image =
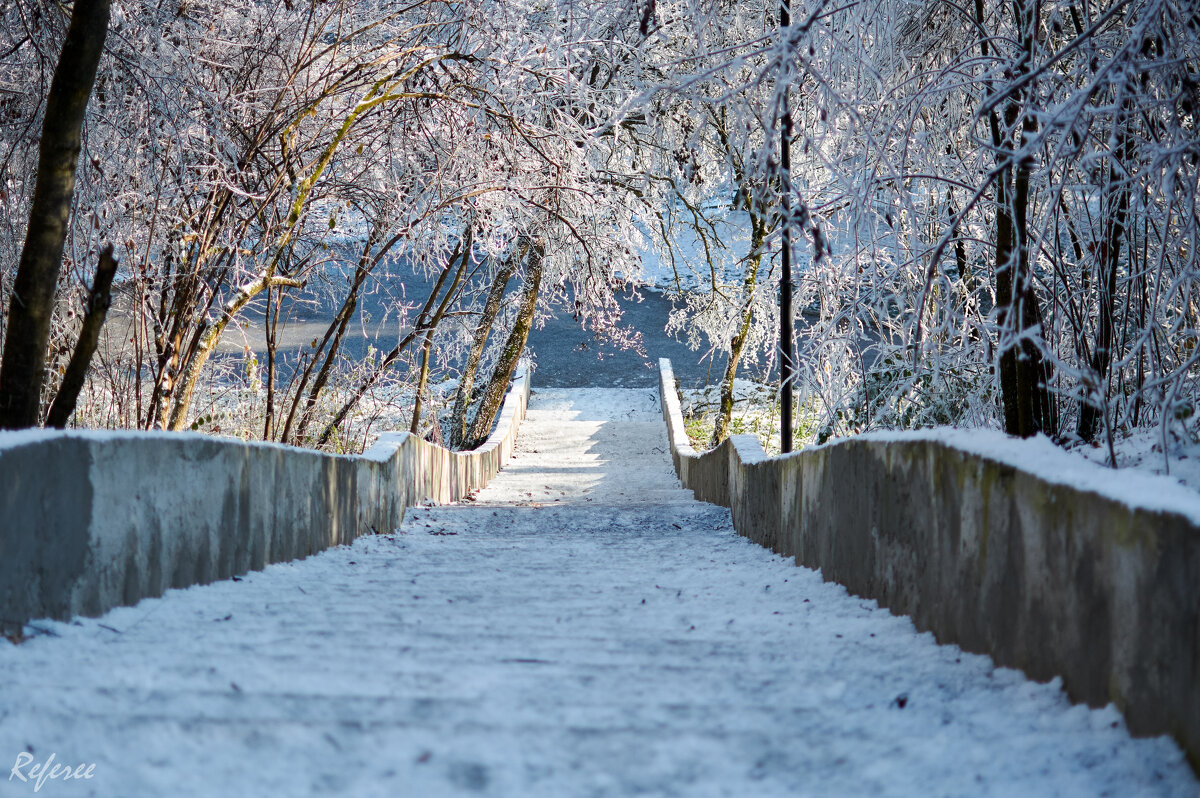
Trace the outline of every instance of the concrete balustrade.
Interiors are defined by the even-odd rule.
[[[1117,705],[1135,735],[1173,734],[1195,767],[1200,769],[1200,497],[1164,477],[1112,471],[1080,460],[1044,441],[1017,441],[989,431],[944,431],[867,435],[768,459],[753,436],[733,436],[713,450],[697,454],[687,440],[670,362],[660,360],[660,393],[676,469],[682,484],[700,499],[730,507],[737,531],[862,596],[912,618],[917,628],[1043,681],[1058,676],[1072,699],[1094,706]]]
[[[90,431],[43,431],[0,432],[0,625],[6,633],[16,632],[30,619],[94,615],[175,589],[232,577],[270,564],[304,557],[371,532],[389,532],[400,525],[407,507],[425,501],[450,503],[485,485],[510,457],[528,401],[531,370],[523,363],[502,407],[495,431],[479,449],[455,453],[407,433],[387,433],[363,456],[339,456],[292,447],[215,438],[199,434]]]

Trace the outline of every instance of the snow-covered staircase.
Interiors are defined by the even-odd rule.
[[[694,501],[675,479],[654,390],[535,390],[513,460],[472,502],[411,509],[399,534],[362,538],[353,545],[221,583],[179,591],[95,618],[53,625],[21,646],[0,645],[0,754],[96,764],[93,780],[55,784],[55,795],[458,795],[530,796],[1061,795],[1195,795],[1198,784],[1170,739],[1130,740],[1117,710],[1071,706],[1055,684],[1041,685],[914,631],[911,624],[735,534],[726,509]],[[0,795],[32,793],[32,785],[0,780]]]

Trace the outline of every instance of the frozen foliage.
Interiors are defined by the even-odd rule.
[[[843,237],[825,265],[805,273],[799,302],[818,311],[804,335],[805,374],[823,401],[833,433],[885,426],[1001,422],[1009,432],[1084,439],[1189,415],[1197,392],[1197,176],[1200,163],[1195,114],[1200,109],[1194,65],[1200,52],[1200,27],[1187,2],[1115,2],[1083,7],[1068,3],[976,3],[973,8],[932,1],[924,4],[873,2],[830,20],[813,40],[817,55],[800,66],[810,78],[810,100],[798,106],[814,173],[837,191],[822,211]]]
[[[748,319],[752,348],[769,353],[774,327],[774,266],[753,285],[707,267],[708,253],[750,264],[742,241],[755,240],[750,219],[724,249],[711,200],[759,198],[773,208],[785,181],[792,195],[794,238],[803,233],[797,298],[800,395],[813,397],[822,415],[817,439],[880,427],[919,427],[951,423],[1001,425],[1010,432],[1092,441],[1192,416],[1197,394],[1197,194],[1200,28],[1190,4],[1174,0],[1127,0],[1087,5],[1045,2],[873,2],[835,6],[819,1],[793,5],[790,37],[779,40],[770,5],[747,8],[731,26],[697,22],[688,5],[658,3],[658,19],[691,19],[687,75],[676,74],[659,124],[682,167],[672,214],[713,239],[711,246],[684,246],[705,290],[689,296],[686,322],[732,344]],[[781,86],[788,87],[794,127],[791,174],[781,174],[774,137],[785,109]],[[762,247],[778,250],[779,222],[768,215]]]
[[[540,252],[541,304],[564,303],[598,334],[620,337],[613,296],[614,271],[633,271],[634,212],[628,152],[613,131],[614,112],[632,96],[629,11],[603,3],[411,3],[340,2],[296,5],[243,0],[168,5],[115,1],[108,44],[89,114],[65,279],[79,293],[98,241],[114,241],[123,260],[119,304],[92,388],[87,423],[180,429],[195,421],[194,392],[214,378],[213,355],[226,331],[249,316],[274,355],[282,317],[299,305],[321,305],[337,312],[329,332],[298,352],[286,371],[271,356],[264,365],[263,437],[310,442],[322,428],[313,418],[325,386],[339,381],[355,397],[393,377],[427,340],[434,340],[435,371],[469,343],[476,314],[492,278],[505,260],[517,259],[513,283],[520,282],[530,250]],[[0,52],[1,263],[15,263],[32,183],[44,82],[29,79],[52,70],[69,9],[20,2],[4,5]],[[344,327],[364,293],[392,294],[381,302],[398,327],[373,370],[342,363],[337,351]],[[394,258],[433,275],[451,274],[430,297],[405,297],[385,271]],[[57,320],[58,359],[65,357],[79,299],[71,297]]]
[[[645,269],[680,300],[671,327],[697,345],[704,336],[731,355],[730,386],[740,362],[775,360],[780,241],[786,229],[796,243],[799,394],[820,418],[812,437],[953,423],[1108,445],[1128,432],[1194,419],[1200,376],[1197,214],[1200,24],[1187,0],[1038,1],[871,0],[850,4],[796,0],[782,34],[774,2],[698,3],[687,0],[415,3],[187,3],[167,6],[119,0],[92,104],[64,280],[75,290],[56,319],[55,368],[67,355],[88,265],[99,242],[115,242],[123,259],[121,308],[96,372],[84,421],[106,425],[186,428],[197,416],[193,392],[220,375],[211,358],[228,326],[251,315],[250,329],[272,342],[295,305],[323,303],[339,317],[286,365],[263,363],[262,438],[326,443],[361,397],[394,380],[419,403],[428,383],[451,377],[484,323],[482,364],[494,363],[515,320],[511,285],[502,313],[482,316],[487,291],[513,261],[512,287],[539,267],[538,316],[557,306],[599,335],[636,347],[637,332],[623,329],[612,290]],[[18,0],[0,10],[0,289],[7,294],[32,182],[41,104],[67,14],[63,7]],[[384,296],[392,328],[377,364],[355,367],[339,355],[339,326],[372,291]],[[393,257],[446,280],[429,298],[404,296],[385,273]],[[791,171],[784,172],[779,132],[791,120]],[[321,397],[328,386],[342,392],[341,404]]]

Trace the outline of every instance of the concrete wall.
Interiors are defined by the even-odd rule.
[[[1103,468],[1056,460],[1036,443],[996,439],[995,435],[922,434],[847,440],[768,460],[753,436],[733,436],[714,450],[698,455],[688,443],[669,361],[660,361],[660,388],[677,474],[698,499],[729,506],[739,532],[865,597],[912,618],[917,628],[1042,681],[1060,675],[1071,699],[1095,706],[1115,703],[1135,735],[1173,734],[1200,771],[1200,526],[1195,522],[1200,499],[1163,478],[1123,474],[1120,479],[1158,488],[1124,491]],[[1113,498],[1125,491],[1142,499]]]
[[[509,392],[495,431],[482,447],[458,454],[405,433],[387,433],[362,457],[338,456],[278,445],[246,443],[194,434],[66,431],[0,432],[0,624],[5,632],[17,631],[26,620],[99,614],[177,588],[206,583],[263,568],[267,564],[304,557],[370,532],[388,532],[400,525],[406,508],[421,501],[449,502],[485,485],[509,458],[528,402],[530,369],[523,367]]]

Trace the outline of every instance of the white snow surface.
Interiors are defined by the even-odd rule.
[[[1176,427],[1168,430],[1165,445],[1169,457],[1163,457],[1164,443],[1162,429],[1157,427],[1149,429],[1139,429],[1114,441],[1114,450],[1118,468],[1161,475],[1200,492],[1200,442],[1196,442],[1193,430]],[[1101,441],[1091,445],[1081,445],[1069,450],[1074,454],[1105,466],[1109,464],[1109,451],[1105,442]],[[1177,428],[1183,431],[1182,436],[1176,432]]]
[[[997,430],[941,427],[924,430],[871,432],[853,438],[832,440],[823,446],[831,446],[845,440],[903,441],[932,440],[1018,468],[1053,484],[1063,485],[1105,496],[1133,507],[1151,511],[1176,513],[1200,526],[1200,493],[1171,477],[1135,468],[1109,468],[1083,456],[1077,451],[1068,451],[1056,445],[1043,434],[1030,439],[1015,438]]]
[[[18,753],[95,766],[92,781],[46,781],[40,795],[152,796],[301,795],[410,796],[989,796],[1197,796],[1200,786],[1170,738],[1131,739],[1117,710],[1072,706],[1057,683],[1040,684],[915,631],[911,623],[736,535],[727,510],[693,501],[674,479],[652,390],[535,391],[511,464],[472,503],[412,509],[398,535],[365,537],[352,545],[213,585],[182,590],[92,619],[31,624],[32,638],[19,646],[0,642],[0,754],[9,769]],[[0,779],[0,796],[34,794],[33,784]]]

